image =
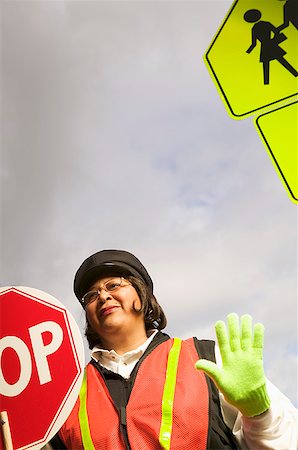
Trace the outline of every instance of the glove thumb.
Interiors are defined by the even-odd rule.
[[[197,370],[202,370],[210,377],[216,382],[219,379],[220,375],[220,370],[216,364],[208,360],[202,359],[201,359],[196,362],[195,366]]]

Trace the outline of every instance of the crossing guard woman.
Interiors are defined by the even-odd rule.
[[[216,331],[220,353],[215,358],[213,342],[191,338],[187,340],[173,339],[161,332],[167,323],[165,315],[153,294],[153,282],[143,264],[131,253],[120,250],[103,250],[87,258],[78,269],[74,282],[74,291],[86,314],[86,334],[92,354],[91,361],[87,366],[81,391],[73,410],[58,434],[51,442],[52,447],[57,449],[114,450],[157,450],[161,449],[182,450],[260,449],[293,450],[297,448],[297,419],[296,410],[287,398],[265,378],[262,359],[263,347],[263,325],[257,323],[252,331],[252,321],[249,315],[242,316],[240,326],[237,314],[230,314],[227,319],[227,326],[221,321],[216,324]]]

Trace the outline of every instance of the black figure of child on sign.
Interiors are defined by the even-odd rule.
[[[286,68],[293,76],[297,77],[298,73],[284,57],[287,52],[278,45],[286,39],[288,38],[277,28],[269,22],[262,21],[260,20],[262,16],[260,11],[256,9],[250,9],[244,15],[244,20],[250,23],[255,23],[252,28],[252,45],[247,49],[247,53],[249,53],[255,48],[258,39],[261,45],[260,60],[263,64],[263,68],[264,84],[269,84],[269,65],[271,60],[276,60]],[[273,37],[271,37],[271,33],[273,33]]]
[[[298,30],[298,1],[296,0],[286,0],[286,1],[283,8],[284,16],[284,20],[282,25],[278,27],[279,32],[283,29],[288,27],[290,23]]]

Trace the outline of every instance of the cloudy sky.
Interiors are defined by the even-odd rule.
[[[167,313],[169,323],[168,334],[184,337],[195,335],[202,338],[214,337],[213,324],[231,312],[248,313],[266,326],[265,363],[267,376],[297,404],[297,208],[290,200],[250,119],[235,121],[229,117],[203,62],[203,55],[232,2],[228,1],[11,1],[1,2],[2,31],[1,95],[2,99],[1,208],[1,285],[32,286],[52,294],[68,307],[83,330],[84,315],[72,292],[73,275],[81,262],[92,253],[105,248],[126,249],[136,254],[147,268],[155,283],[155,294]]]

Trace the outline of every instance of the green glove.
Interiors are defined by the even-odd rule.
[[[239,329],[239,320],[237,314],[230,314],[227,316],[228,334],[224,321],[218,321],[215,326],[216,333],[222,361],[222,368],[218,367],[215,363],[204,359],[200,360],[196,363],[196,368],[203,371],[210,377],[211,377],[228,402],[234,406],[245,416],[257,416],[269,409],[270,403],[266,387],[266,381],[263,366],[263,351],[264,329],[263,324],[256,324],[254,327],[254,335],[252,338],[252,318],[248,315],[241,316],[241,333]]]

